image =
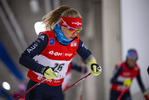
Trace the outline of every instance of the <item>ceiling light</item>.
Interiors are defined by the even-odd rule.
[[[7,82],[3,82],[2,85],[4,89],[9,90],[10,90],[10,84]]]
[[[41,32],[46,31],[45,24],[42,23],[44,22],[37,22],[34,24],[34,28],[37,35]]]

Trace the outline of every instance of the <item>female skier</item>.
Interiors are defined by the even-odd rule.
[[[82,29],[82,19],[80,13],[76,10],[67,6],[63,5],[54,10],[47,14],[43,17],[43,23],[45,24],[47,31],[41,32],[36,41],[31,44],[22,54],[19,62],[24,66],[29,69],[28,73],[27,75],[30,79],[27,86],[27,89],[31,88],[31,87],[45,78],[47,79],[41,84],[26,95],[26,100],[63,100],[62,86],[61,86],[65,77],[68,67],[69,64],[77,53],[78,53],[83,60],[89,65],[91,69],[91,73],[96,76],[100,74],[102,70],[100,66],[97,63],[95,58],[80,38],[78,34]],[[57,71],[60,73],[55,73],[55,71]],[[97,70],[97,68],[100,68],[100,70]]]
[[[146,100],[149,100],[149,96],[146,91],[141,78],[140,74],[140,70],[138,64],[137,66],[138,55],[136,50],[134,49],[129,49],[127,54],[126,61],[116,65],[113,77],[112,76],[111,82],[112,86],[111,87],[110,100],[132,100],[131,98],[130,91],[130,87],[134,78],[136,78],[138,82],[144,96]],[[117,99],[119,98],[121,97],[121,99]],[[121,95],[122,94],[124,95]]]

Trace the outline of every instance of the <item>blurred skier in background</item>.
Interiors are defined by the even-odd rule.
[[[136,50],[134,49],[129,49],[127,54],[126,61],[120,63],[116,65],[114,72],[114,74],[111,80],[111,82],[112,86],[111,84],[110,100],[117,100],[121,93],[124,92],[124,93],[121,98],[120,100],[132,100],[131,97],[130,91],[130,87],[134,78],[136,78],[138,82],[145,99],[148,100],[149,100],[149,96],[146,91],[144,86],[140,75],[140,71],[139,67],[137,63],[138,58],[138,54]]]

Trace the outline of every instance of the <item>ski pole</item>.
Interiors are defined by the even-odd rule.
[[[88,73],[88,74],[77,81],[73,84],[71,85],[67,88],[62,91],[64,92],[75,85],[76,85],[81,82],[89,76],[92,74],[90,73]],[[101,68],[100,67],[96,68],[100,71],[101,71]]]
[[[43,79],[39,82],[37,83],[29,89],[16,99],[17,100],[18,100],[23,96],[25,95],[36,87],[46,80],[48,79],[45,78]],[[56,70],[54,71],[57,75],[59,71]]]
[[[48,80],[46,78],[37,83],[25,92],[22,94],[21,93],[21,97],[20,95],[16,100],[18,100],[29,92],[39,85],[46,80]]]
[[[121,99],[123,95],[126,91],[128,88],[125,88],[121,93],[117,99],[118,100],[120,100]]]
[[[77,81],[73,84],[71,85],[67,88],[62,91],[64,92],[75,85],[76,85],[82,81],[86,78],[92,74],[90,73],[88,73],[88,74]]]

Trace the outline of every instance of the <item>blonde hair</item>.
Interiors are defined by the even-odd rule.
[[[45,28],[48,29],[52,30],[52,29],[55,25],[56,24],[59,22],[60,22],[60,20],[61,16],[68,17],[72,17],[81,18],[81,17],[80,13],[76,10],[72,8],[70,8],[70,7],[66,5],[61,5],[63,6],[59,6],[57,9],[53,10],[45,15],[42,19],[43,19],[43,23],[45,24]]]

